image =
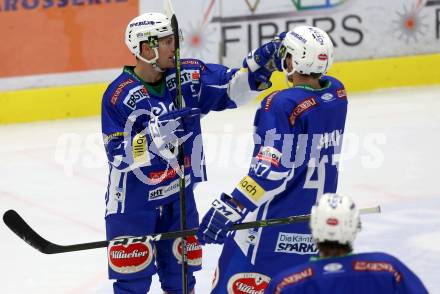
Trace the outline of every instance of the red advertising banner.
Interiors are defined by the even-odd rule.
[[[0,77],[24,76],[28,75],[92,70],[119,67],[131,60],[130,54],[124,43],[124,34],[127,23],[139,13],[138,0],[0,0],[0,34],[1,38],[0,53]]]

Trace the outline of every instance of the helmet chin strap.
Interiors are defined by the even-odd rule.
[[[284,66],[284,61],[281,62],[282,66],[283,72],[285,76],[286,80],[286,84],[288,88],[294,87],[293,86],[293,82],[291,82],[289,81],[289,77],[293,75],[295,72],[295,68],[293,68],[293,66],[291,71],[287,71],[289,70]]]
[[[136,56],[137,57],[144,62],[145,62],[152,65],[155,70],[159,72],[163,72],[166,70],[161,69],[157,63],[157,58],[158,60],[159,56],[157,48],[153,48],[155,55],[152,59],[146,59],[139,54],[135,54]]]

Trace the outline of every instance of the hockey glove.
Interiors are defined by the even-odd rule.
[[[253,51],[250,52],[243,62],[243,67],[249,68],[249,83],[252,90],[264,90],[271,87],[272,83],[269,81],[273,71],[282,71],[281,63],[281,59],[278,53],[282,40],[286,33],[282,33],[271,41],[262,45],[262,46]]]
[[[151,116],[150,121],[144,125],[148,130],[150,140],[149,149],[151,152],[163,158],[168,161],[172,161],[176,160],[178,149],[178,144],[182,144],[184,142],[192,135],[193,131],[200,123],[200,110],[196,108],[190,108],[186,107],[181,109],[168,112],[168,113],[158,116]]]
[[[203,218],[200,225],[197,233],[197,237],[200,244],[212,243],[221,244],[225,241],[229,230],[233,224],[239,221],[244,217],[245,213],[233,202],[231,197],[223,193],[219,199],[216,199],[212,202],[212,206]]]

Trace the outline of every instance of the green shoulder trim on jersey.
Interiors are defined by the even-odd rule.
[[[123,71],[131,75],[139,81],[146,87],[148,91],[153,93],[156,96],[163,97],[165,93],[165,79],[163,76],[161,79],[158,83],[153,85],[153,84],[148,83],[141,79],[134,71],[134,66],[124,66]]]
[[[312,91],[320,91],[328,89],[331,85],[331,81],[327,80],[323,80],[325,81],[322,81],[322,87],[320,89],[316,89],[311,87],[307,84],[303,84],[295,85],[294,88],[300,88]]]
[[[315,262],[321,260],[328,260],[342,257],[349,256],[350,256],[354,253],[348,253],[348,254],[341,256],[331,257],[327,257],[313,256],[308,260],[311,262]]]

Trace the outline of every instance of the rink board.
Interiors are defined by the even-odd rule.
[[[96,115],[100,114],[101,97],[106,87],[107,83],[100,83],[75,86],[58,87],[0,92],[0,124],[71,118]],[[342,62],[334,64],[329,74],[335,76],[344,82],[348,92],[367,91],[386,88],[420,86],[425,85],[440,84],[440,54],[391,58]],[[281,73],[277,73],[273,78],[274,85],[269,91],[285,87],[285,76]],[[259,98],[267,94],[263,93]]]

